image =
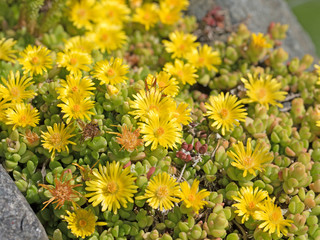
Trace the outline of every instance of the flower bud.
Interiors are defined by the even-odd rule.
[[[200,148],[202,145],[199,141],[197,141],[194,146],[196,151],[199,152]]]

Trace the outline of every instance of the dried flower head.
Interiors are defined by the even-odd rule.
[[[50,203],[54,204],[57,203],[57,204],[54,209],[61,208],[65,203],[65,201],[74,202],[74,199],[79,197],[82,195],[77,191],[73,189],[80,186],[82,186],[82,184],[75,184],[77,185],[72,184],[73,179],[74,180],[72,176],[68,180],[68,175],[63,175],[68,171],[63,171],[59,178],[55,175],[54,182],[54,186],[52,185],[40,184],[38,185],[42,187],[50,192],[52,196],[49,200],[44,202],[45,206],[42,209],[42,210],[46,208]]]
[[[40,138],[37,133],[33,132],[29,129],[27,129],[24,136],[25,138],[28,142],[28,143],[33,144],[37,142],[37,140],[38,142]]]
[[[109,133],[116,134],[118,137],[116,139],[118,143],[122,145],[121,149],[120,150],[124,149],[131,152],[135,150],[138,147],[142,145],[143,145],[143,139],[140,139],[140,130],[139,128],[133,131],[131,125],[129,129],[127,129],[129,128],[125,125],[121,127],[121,132],[123,133],[111,132]]]
[[[90,138],[92,139],[100,134],[100,130],[97,122],[95,121],[94,120],[87,124],[81,120],[78,119],[77,121],[81,128],[82,132],[82,140],[85,140]]]

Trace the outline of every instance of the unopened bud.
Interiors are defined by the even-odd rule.
[[[193,149],[193,145],[192,144],[188,144],[188,146],[186,150],[189,151],[191,151]]]
[[[187,155],[185,161],[186,162],[190,162],[192,159],[191,155]]]
[[[154,173],[156,168],[155,167],[151,167],[148,172],[147,175],[148,181],[150,179],[153,173]]]
[[[182,149],[187,150],[188,148],[188,144],[185,142],[183,142],[181,146]]]
[[[124,168],[124,169],[131,166],[131,161],[130,161],[122,167]]]
[[[199,141],[197,142],[196,142],[194,146],[196,151],[199,152],[199,150],[202,145]]]
[[[205,154],[207,152],[208,146],[209,145],[205,144],[201,146],[199,150],[200,155],[201,154]]]

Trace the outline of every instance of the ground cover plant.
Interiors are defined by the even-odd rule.
[[[30,204],[45,228],[50,239],[88,239],[92,240],[123,239],[229,239],[320,239],[319,219],[320,211],[320,95],[320,68],[317,64],[314,71],[306,71],[314,62],[309,54],[301,59],[290,57],[281,47],[281,40],[285,38],[288,26],[271,22],[267,34],[252,33],[241,23],[222,41],[207,41],[210,31],[224,28],[224,13],[218,8],[211,10],[201,22],[197,23],[194,17],[185,15],[189,2],[185,0],[164,0],[158,1],[124,0],[56,0],[52,1],[30,0],[18,4],[14,1],[8,1],[1,6],[0,58],[0,160]],[[201,36],[195,34],[200,28]]]

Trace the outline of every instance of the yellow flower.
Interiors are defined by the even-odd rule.
[[[252,33],[252,43],[255,47],[262,48],[270,48],[273,46],[269,43],[268,43],[266,38],[262,33],[258,33],[258,35],[254,33]]]
[[[90,69],[89,65],[92,63],[92,59],[90,54],[74,49],[70,50],[66,50],[63,52],[58,52],[56,61],[59,67],[65,67],[70,73],[71,74],[81,74],[81,70],[85,71],[89,71]]]
[[[280,237],[280,232],[284,234],[286,236],[289,230],[285,227],[290,227],[292,222],[294,221],[290,220],[285,220],[283,217],[282,213],[281,208],[274,204],[274,199],[267,198],[263,203],[259,210],[254,213],[254,218],[257,220],[263,221],[259,226],[259,228],[262,228],[264,232],[268,232],[271,234],[277,232],[277,236]]]
[[[90,116],[88,115],[94,115],[94,112],[90,111],[94,108],[95,101],[90,100],[90,98],[68,98],[66,99],[62,99],[63,103],[57,105],[57,106],[62,108],[62,113],[65,113],[63,117],[63,118],[67,118],[67,119],[66,123],[69,124],[72,119],[79,119],[83,120],[85,119],[90,120]]]
[[[163,41],[164,47],[165,45],[165,49],[168,53],[172,53],[172,58],[184,58],[190,53],[194,51],[196,51],[197,46],[199,46],[199,42],[195,42],[197,38],[197,37],[191,34],[187,34],[183,32],[179,31],[177,31],[170,33],[169,36],[170,41],[166,40]]]
[[[174,64],[170,63],[166,63],[163,70],[168,72],[174,76],[175,77],[184,85],[187,83],[191,85],[195,84],[198,77],[197,73],[196,75],[197,70],[194,66],[189,64],[189,63],[186,64],[182,61],[176,58]]]
[[[174,118],[175,118],[177,123],[185,125],[189,124],[192,120],[190,115],[191,111],[191,109],[187,107],[190,106],[187,103],[183,102],[181,102],[172,113],[171,115],[173,119]]]
[[[174,9],[187,10],[187,9],[189,5],[189,1],[187,0],[161,0],[160,3],[160,4],[164,4],[164,5],[168,6],[169,9]]]
[[[193,51],[189,53],[186,57],[189,63],[197,68],[201,68],[205,67],[209,70],[213,70],[212,69],[216,72],[218,72],[217,66],[221,65],[222,62],[219,51],[214,51],[211,47],[206,44],[198,49],[193,49]]]
[[[208,203],[203,199],[210,195],[210,193],[206,189],[202,189],[202,190],[198,192],[199,184],[199,180],[195,179],[192,184],[191,189],[187,181],[182,182],[180,185],[181,189],[181,193],[180,196],[182,201],[183,201],[187,208],[192,208],[195,213],[198,214],[200,209],[201,209]]]
[[[233,130],[235,124],[237,126],[240,124],[239,121],[245,121],[246,115],[247,115],[246,111],[240,103],[240,101],[237,101],[237,96],[229,95],[228,91],[225,96],[223,92],[217,96],[210,96],[209,103],[204,103],[208,111],[205,115],[210,117],[208,118],[214,120],[212,127],[216,127],[218,129],[222,128],[222,135],[225,135],[225,132]]]
[[[158,13],[159,15],[160,21],[164,24],[168,25],[172,25],[176,23],[182,18],[181,9],[177,8],[170,8],[170,5],[169,5],[164,2],[160,2],[160,9]]]
[[[65,50],[68,51],[73,50],[77,50],[81,52],[89,53],[90,54],[92,50],[96,48],[96,47],[93,43],[92,45],[93,40],[88,36],[74,36],[76,37],[69,38],[69,39],[65,41]]]
[[[51,159],[52,160],[54,159],[55,155],[55,151],[62,152],[60,151],[65,151],[69,152],[68,144],[76,145],[77,144],[69,140],[71,138],[76,135],[71,133],[74,131],[74,128],[67,126],[66,128],[64,123],[54,123],[53,128],[51,126],[47,126],[47,132],[45,132],[41,131],[43,140],[40,141],[42,141],[42,145],[44,148],[49,150],[49,152],[52,152]]]
[[[238,209],[234,212],[239,215],[238,216],[242,217],[242,223],[243,223],[248,220],[249,220],[249,216],[254,217],[255,212],[261,209],[263,200],[267,198],[268,197],[268,193],[267,192],[263,190],[259,190],[257,186],[253,191],[253,189],[252,185],[248,187],[242,187],[238,192],[238,196],[233,196],[233,198],[237,203],[233,204],[233,208],[234,207]]]
[[[110,24],[121,26],[130,19],[129,14],[130,14],[130,10],[127,6],[127,5],[118,1],[114,0],[103,0],[99,6],[99,9],[103,11],[100,12],[100,17],[99,22],[107,22]]]
[[[2,60],[10,62],[14,62],[16,58],[16,57],[15,53],[18,51],[12,49],[16,42],[16,41],[11,38],[8,39],[2,38],[0,40],[0,60]]]
[[[6,118],[5,110],[11,105],[6,101],[8,100],[2,99],[0,102],[0,123],[1,121],[4,122]]]
[[[137,191],[137,187],[134,182],[136,178],[130,171],[130,167],[123,169],[123,166],[118,162],[114,162],[110,163],[108,161],[106,166],[99,165],[99,171],[95,169],[92,173],[92,180],[86,182],[86,191],[92,192],[85,195],[87,197],[94,207],[101,203],[102,207],[102,211],[113,211],[116,215],[118,209],[122,207],[126,208],[128,202],[133,203],[133,196]]]
[[[18,60],[21,65],[23,65],[24,73],[24,74],[29,73],[32,77],[35,73],[36,74],[42,75],[48,71],[46,70],[52,68],[52,59],[49,55],[51,51],[46,48],[47,47],[41,46],[34,46],[28,45],[24,51],[20,53],[20,57],[21,56]]]
[[[320,127],[320,120],[318,121],[316,121],[316,126],[319,127]]]
[[[153,86],[157,88],[163,95],[174,97],[178,94],[179,90],[178,82],[177,82],[175,78],[171,78],[171,74],[167,72],[161,71],[162,72],[158,73],[156,77],[150,74],[147,76],[146,81],[148,85],[149,88],[153,87]]]
[[[35,127],[39,122],[40,118],[39,117],[39,113],[37,109],[32,107],[30,104],[19,103],[15,103],[17,104],[13,105],[5,111],[6,119],[6,124],[10,125],[14,125],[13,130],[18,126],[24,127],[29,126]]]
[[[105,60],[104,60],[97,62],[93,69],[94,69],[93,76],[99,80],[101,85],[106,84],[116,85],[117,83],[121,83],[128,79],[129,78],[125,75],[129,72],[129,66],[125,64],[123,64],[123,59],[119,58],[115,58],[114,60],[113,56],[110,60],[111,61]]]
[[[135,22],[137,22],[144,25],[147,31],[152,27],[158,22],[158,14],[159,8],[158,10],[158,5],[154,3],[147,3],[140,7],[136,8],[136,11],[134,15],[132,20]]]
[[[10,101],[13,103],[21,102],[24,100],[32,98],[37,95],[35,91],[33,90],[27,90],[27,88],[31,86],[33,82],[31,77],[24,76],[20,78],[20,72],[18,71],[14,74],[11,70],[8,76],[8,81],[3,78],[1,79],[4,85],[0,85],[0,93],[1,97],[5,99],[6,101]]]
[[[81,208],[79,208],[72,212],[66,210],[67,215],[62,217],[64,218],[64,219],[68,224],[67,228],[70,229],[72,234],[79,238],[79,237],[83,238],[91,236],[94,232],[95,230],[95,226],[100,225],[100,226],[105,225],[107,225],[107,223],[100,222],[96,222],[96,217],[94,213],[90,210],[86,210]]]
[[[273,155],[270,153],[268,151],[260,142],[258,142],[253,152],[252,149],[251,144],[251,140],[249,137],[247,140],[247,144],[246,151],[242,142],[238,142],[237,144],[233,145],[233,150],[231,150],[227,152],[228,156],[232,158],[235,162],[231,162],[231,165],[241,170],[244,170],[243,175],[243,177],[246,177],[248,172],[253,175],[256,176],[256,170],[261,171],[262,171],[265,164],[266,163],[271,162],[273,159]]]
[[[159,145],[166,148],[177,148],[176,144],[181,143],[182,135],[181,127],[179,123],[174,119],[169,119],[168,115],[159,115],[152,110],[148,115],[145,123],[139,123],[139,126],[143,135],[143,138],[145,142],[145,146],[151,145],[151,150],[155,150]]]
[[[85,98],[95,94],[91,91],[95,90],[94,84],[90,78],[86,76],[82,78],[81,74],[76,74],[78,75],[68,75],[66,76],[66,80],[61,80],[60,85],[62,86],[55,89],[59,93],[58,99],[77,98]]]
[[[88,36],[92,38],[96,47],[100,49],[103,53],[106,51],[109,53],[114,50],[121,48],[125,43],[127,39],[127,37],[125,33],[121,28],[122,27],[113,24],[103,23],[101,23],[95,28],[93,32],[88,33]]]
[[[95,16],[95,11],[96,13],[97,8],[95,8],[95,0],[81,0],[79,1],[72,1],[72,4],[70,4],[70,10],[69,14],[71,22],[78,28],[82,28],[83,27],[88,30],[92,30],[92,21]]]
[[[168,97],[162,97],[162,93],[154,88],[151,88],[150,91],[140,90],[140,92],[135,95],[133,95],[134,99],[133,101],[130,101],[130,107],[135,110],[129,112],[130,114],[135,115],[135,118],[140,118],[143,120],[147,118],[150,111],[154,111],[160,115],[166,114],[172,110],[174,106],[172,98]]]
[[[288,93],[284,91],[280,91],[281,87],[281,83],[276,80],[277,79],[272,79],[271,75],[264,76],[260,75],[259,79],[256,75],[252,76],[252,74],[248,74],[248,80],[244,78],[241,79],[244,84],[244,85],[247,90],[247,94],[248,98],[247,99],[243,99],[243,101],[250,103],[256,102],[262,104],[260,105],[264,105],[267,109],[269,108],[269,104],[277,106],[282,108],[284,106],[276,101],[283,101],[285,98],[287,94]]]
[[[147,199],[147,201],[152,208],[156,209],[160,208],[161,211],[166,210],[170,210],[174,206],[173,202],[177,203],[180,202],[179,195],[180,197],[180,191],[179,186],[175,179],[165,172],[161,172],[150,180],[147,187],[144,195],[136,197],[137,200]]]

